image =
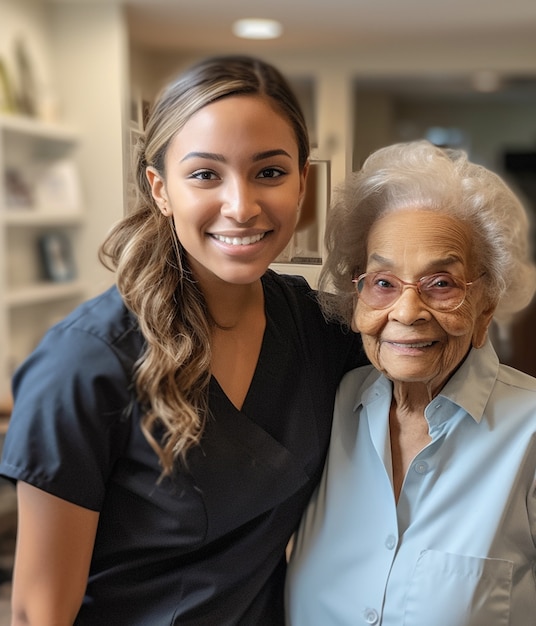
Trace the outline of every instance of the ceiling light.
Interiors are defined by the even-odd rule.
[[[283,29],[281,24],[275,20],[265,19],[239,19],[233,25],[233,31],[234,35],[241,38],[254,39],[271,39],[279,37],[282,33]]]

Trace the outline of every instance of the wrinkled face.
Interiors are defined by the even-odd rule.
[[[165,158],[165,178],[152,168],[148,168],[147,174],[155,199],[164,215],[172,216],[178,237],[188,256],[192,270],[201,284],[214,280],[237,284],[249,284],[258,279],[290,240],[297,222],[299,204],[304,192],[306,171],[300,170],[297,139],[290,122],[265,99],[258,96],[228,96],[197,111],[172,140]]]
[[[361,333],[365,349],[371,362],[392,380],[407,383],[424,383],[435,393],[442,387],[467,354],[472,344],[481,348],[494,309],[484,297],[482,281],[477,280],[474,285],[468,287],[465,301],[458,309],[448,312],[438,312],[424,304],[415,288],[405,288],[400,297],[387,308],[380,310],[373,309],[357,297],[353,327]],[[447,272],[467,282],[477,279],[472,270],[471,255],[471,237],[466,226],[457,219],[426,210],[406,209],[379,218],[370,232],[367,248],[367,271],[390,271],[404,281],[415,282],[424,276],[441,272]]]

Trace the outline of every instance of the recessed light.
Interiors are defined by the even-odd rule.
[[[271,39],[279,37],[282,33],[283,29],[281,23],[270,19],[261,19],[254,18],[250,19],[242,19],[235,21],[232,28],[235,36],[242,38],[253,39]]]

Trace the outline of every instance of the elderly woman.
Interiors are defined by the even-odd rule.
[[[303,519],[295,547],[288,580],[288,623],[294,626],[525,626],[536,621],[536,379],[500,364],[487,334],[491,319],[506,321],[529,303],[536,287],[536,275],[528,243],[529,222],[520,202],[496,174],[469,162],[463,152],[445,151],[424,141],[383,148],[369,157],[362,170],[350,178],[331,211],[327,237],[329,256],[322,278],[323,285],[331,284],[340,297],[326,300],[326,313],[345,318],[361,334],[371,364],[354,370],[345,376],[338,391],[329,455],[322,482]]]

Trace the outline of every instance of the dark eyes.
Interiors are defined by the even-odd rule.
[[[263,178],[276,178],[282,176],[285,172],[281,170],[278,168],[265,168],[259,173],[258,177]]]
[[[439,290],[457,288],[458,284],[455,278],[449,274],[438,274],[427,277],[424,277],[418,281],[420,289],[429,290]],[[400,287],[399,282],[403,284],[404,283],[394,276],[393,278],[384,276],[377,274],[374,283],[375,286],[382,289],[398,288]]]
[[[427,280],[423,280],[422,288],[429,289],[446,289],[459,287],[458,286],[457,282],[454,277],[448,274],[437,274],[439,275],[432,276]]]
[[[202,181],[210,181],[219,180],[220,176],[215,172],[211,170],[202,169],[204,170],[198,170],[194,172],[190,175],[190,178]],[[261,170],[257,176],[257,178],[264,179],[274,179],[282,176],[286,173],[282,169],[274,167],[269,167]]]
[[[213,171],[207,170],[197,170],[199,171],[194,172],[190,175],[190,179],[191,178],[204,181],[217,180],[218,176]]]

